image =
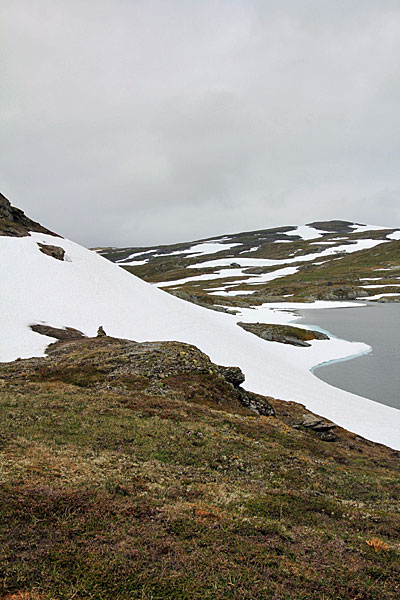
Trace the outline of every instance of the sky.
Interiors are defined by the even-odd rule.
[[[36,221],[86,246],[145,246],[204,238],[216,235],[328,219],[340,219],[400,228],[400,1],[381,0],[9,0],[2,0],[0,11],[0,127],[0,191]]]

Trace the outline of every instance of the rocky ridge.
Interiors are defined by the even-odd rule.
[[[29,231],[42,233],[56,237],[60,237],[60,236],[27,217],[23,211],[11,205],[10,201],[2,194],[0,192],[0,236],[22,237],[29,235]]]

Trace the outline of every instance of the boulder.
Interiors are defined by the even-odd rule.
[[[227,382],[232,384],[235,388],[239,387],[245,380],[245,376],[239,367],[229,367],[219,366],[218,369],[219,372],[224,378]]]
[[[60,341],[68,341],[80,339],[85,337],[83,333],[76,329],[69,327],[63,329],[57,328],[51,326],[40,324],[35,324],[30,326],[31,330],[42,335],[54,338]]]
[[[39,248],[41,252],[55,259],[62,261],[64,260],[65,252],[65,250],[61,247],[57,246],[38,243]]]

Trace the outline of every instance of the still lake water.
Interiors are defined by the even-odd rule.
[[[364,342],[372,347],[372,352],[350,360],[335,362],[317,368],[313,373],[320,379],[336,387],[365,397],[390,406],[400,409],[400,304],[390,304],[368,303],[366,307],[352,308],[295,311],[302,317],[295,322],[304,325],[317,326],[329,332],[335,336],[346,340]]]

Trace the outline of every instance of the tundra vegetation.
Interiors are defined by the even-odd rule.
[[[174,342],[140,344],[104,336],[88,339],[71,329],[48,349],[48,357],[22,360],[0,365],[0,466],[0,529],[1,599],[6,600],[105,599],[136,600],[294,599],[356,600],[398,599],[400,595],[400,548],[399,475],[400,453],[356,436],[307,412],[301,405],[246,393],[239,369],[220,368],[194,347]],[[255,411],[242,400],[254,400]]]

